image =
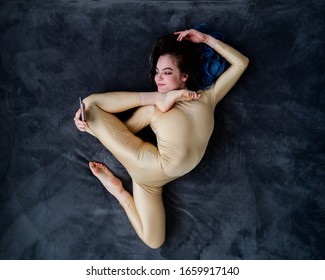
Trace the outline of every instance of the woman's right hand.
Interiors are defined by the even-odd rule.
[[[81,109],[79,109],[76,113],[74,119],[75,124],[78,129],[83,132],[87,131],[88,127],[88,123],[85,121],[80,120],[81,114]]]

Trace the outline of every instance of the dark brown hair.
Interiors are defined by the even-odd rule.
[[[200,75],[200,60],[196,53],[197,53],[197,45],[191,42],[187,41],[177,41],[177,36],[173,34],[171,34],[158,38],[152,50],[150,57],[151,68],[149,77],[153,82],[156,74],[156,67],[159,57],[167,54],[171,55],[176,59],[177,65],[181,72],[188,74],[187,88],[191,90],[198,90],[198,82]]]

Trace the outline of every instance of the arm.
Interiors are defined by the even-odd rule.
[[[233,48],[226,44],[216,39],[211,36],[208,36],[206,43],[228,61],[230,65],[228,69],[220,76],[210,90],[211,90],[215,105],[224,97],[235,84],[243,73],[247,67],[249,62],[249,59]]]
[[[194,43],[204,43],[208,45],[212,48],[217,52],[229,62],[230,66],[217,80],[210,90],[213,100],[215,106],[224,96],[225,96],[238,80],[243,73],[247,67],[249,62],[248,58],[243,55],[228,45],[220,41],[209,35],[200,32],[194,29],[189,30],[181,31],[174,33],[179,35],[177,40],[180,41],[184,40],[188,40]]]

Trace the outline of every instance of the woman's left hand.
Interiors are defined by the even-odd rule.
[[[88,127],[88,125],[87,121],[84,121],[80,120],[81,114],[81,109],[79,109],[76,113],[74,119],[75,124],[78,129],[83,132],[87,131]]]
[[[177,41],[188,40],[194,43],[205,43],[208,41],[209,37],[209,35],[205,34],[194,29],[191,29],[187,30],[174,32],[175,35],[179,35],[177,39]]]

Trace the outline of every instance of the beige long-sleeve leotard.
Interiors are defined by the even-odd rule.
[[[215,107],[237,81],[244,71],[248,64],[248,59],[237,51],[221,41],[215,40],[212,47],[230,63],[229,67],[209,90],[199,91],[202,95],[200,99],[193,101],[177,102],[172,109],[163,113],[155,105],[141,106],[139,93],[133,92],[117,92],[94,94],[84,99],[87,115],[87,122],[92,132],[107,149],[118,159],[127,170],[133,180],[133,196],[121,203],[130,221],[139,237],[150,247],[155,248],[161,246],[165,238],[165,213],[162,198],[162,187],[169,182],[184,175],[193,169],[200,161],[204,154],[214,126],[214,111]],[[157,146],[144,141],[134,134],[147,125],[151,127],[157,138]],[[135,107],[139,107],[130,119],[123,123],[113,113],[121,112]]]

